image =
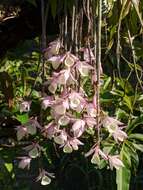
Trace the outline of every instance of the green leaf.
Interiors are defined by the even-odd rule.
[[[17,114],[16,119],[21,122],[21,124],[24,124],[28,122],[29,118],[28,114],[26,113],[27,114],[18,115]]]
[[[123,167],[118,170],[116,170],[116,176],[117,190],[129,190],[130,181],[131,173],[130,168],[129,170],[126,166],[124,167]]]
[[[137,133],[133,133],[135,134],[131,134],[127,137],[130,139],[135,139],[141,141],[143,141],[143,134]]]
[[[138,126],[142,124],[143,124],[143,115],[142,115],[138,117],[133,120],[132,121],[128,126],[126,130],[128,133],[129,134]]]
[[[5,166],[8,172],[11,173],[13,169],[13,164],[11,163],[5,163]]]
[[[142,152],[143,152],[143,144],[140,144],[132,143],[135,148],[136,149]]]
[[[139,1],[137,0],[132,0],[132,4],[133,4],[135,9],[140,21],[140,23],[143,29],[143,22],[141,12],[140,14]]]
[[[130,156],[127,152],[125,154],[125,146],[124,144],[120,153],[120,157],[123,162],[125,167],[122,167],[118,170],[116,170],[116,176],[117,190],[129,190],[130,181],[131,175],[131,170],[128,165],[128,163],[126,159]],[[127,153],[128,155],[128,156],[126,155]]]

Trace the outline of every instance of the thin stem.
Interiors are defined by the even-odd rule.
[[[99,146],[100,142],[100,76],[101,60],[101,32],[102,16],[102,0],[98,0],[98,23],[97,38],[96,54],[96,60],[97,76],[96,92],[96,96],[97,110],[97,115],[96,119],[97,123],[97,140],[98,138],[97,142]]]
[[[64,11],[65,15],[64,26],[65,26],[64,31],[65,29],[64,35],[65,43],[64,41],[65,50],[67,50],[67,34],[68,28],[67,30],[68,25],[67,27],[68,23],[68,19],[67,10],[67,4],[65,3]]]
[[[74,26],[75,30],[75,35],[74,33],[75,37],[75,52],[77,56],[78,54],[78,1],[76,1],[75,8],[76,6],[75,11],[75,28]]]
[[[44,0],[41,0],[41,13],[42,29],[41,44],[42,53],[41,57],[42,67],[42,81],[44,84],[45,76],[45,59],[43,51],[46,47],[46,26],[47,22],[48,10],[48,6],[47,4],[46,11],[45,10],[45,4]],[[43,119],[43,113],[41,108],[40,113],[40,122],[42,125],[43,121],[42,121]],[[44,85],[42,88],[42,95],[44,95]]]
[[[128,34],[129,42],[131,47],[133,62],[135,71],[138,82],[142,90],[143,90],[142,82],[141,77],[139,77],[137,69],[136,57],[134,48],[133,47],[133,40],[130,33],[130,31],[128,28]]]
[[[70,47],[70,51],[71,51],[73,47],[74,35],[75,25],[74,27],[75,19],[75,4],[73,4],[72,17],[72,27],[71,40],[72,42]]]

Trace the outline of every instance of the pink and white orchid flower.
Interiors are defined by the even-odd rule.
[[[28,170],[30,168],[31,158],[29,157],[19,157],[20,160],[21,158],[21,160],[18,165],[19,168],[23,169],[27,168]]]
[[[109,162],[109,164],[112,171],[114,166],[117,170],[121,168],[122,167],[124,167],[124,165],[122,161],[120,160],[119,155],[116,155],[112,156],[108,156]]]
[[[70,108],[80,113],[83,109],[85,107],[86,103],[85,99],[81,96],[81,94],[76,92],[72,92],[69,96],[69,102]]]
[[[89,71],[94,70],[94,67],[93,67],[84,61],[79,61],[76,63],[76,67],[79,72],[81,75],[82,76],[84,77],[89,75]]]
[[[72,126],[72,130],[74,134],[74,137],[78,137],[77,138],[81,136],[85,130],[85,121],[80,119],[78,119]]]

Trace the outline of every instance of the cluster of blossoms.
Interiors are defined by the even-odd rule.
[[[40,126],[37,121],[31,119],[26,125],[17,127],[17,132],[18,140],[21,140],[24,136],[32,135],[36,133],[37,127],[45,138],[53,140],[66,153],[70,153],[75,150],[78,150],[80,145],[84,145],[84,141],[82,137],[86,134],[86,132],[90,129],[96,132],[97,128],[96,118],[97,116],[96,91],[91,101],[80,84],[81,79],[85,77],[90,77],[93,87],[96,82],[96,74],[94,66],[94,62],[95,58],[92,52],[89,48],[81,48],[82,57],[77,57],[70,52],[59,53],[61,48],[60,41],[55,41],[50,43],[49,47],[44,51],[47,62],[51,64],[54,70],[51,76],[48,80],[48,89],[51,94],[50,96],[42,97],[42,107],[43,111],[48,109],[50,113],[51,119],[43,124],[45,126]],[[113,136],[116,142],[123,142],[127,137],[126,133],[122,129],[123,124],[117,120],[111,117],[105,115],[100,118],[100,128],[104,128],[109,132],[109,136]],[[109,163],[111,170],[114,166],[117,169],[124,166],[118,155],[112,155],[106,154],[100,149],[99,145],[94,145],[92,149],[85,156],[93,155],[91,161],[92,163],[96,163],[99,158],[105,159]],[[36,157],[40,155],[41,147],[36,143],[34,143],[25,148],[29,152],[28,157],[23,157],[19,165],[22,168],[29,168],[31,159]],[[21,110],[26,111],[31,108],[27,102],[23,102],[21,106]],[[39,179],[49,179],[46,174],[47,173],[41,172]],[[50,180],[48,180],[48,184]]]

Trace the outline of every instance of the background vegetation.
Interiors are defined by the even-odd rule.
[[[143,181],[142,165],[143,137],[143,92],[142,72],[143,52],[143,22],[142,18],[143,4],[143,0],[101,0],[101,6],[102,21],[101,30],[101,36],[98,36],[99,18],[99,1],[81,0],[76,1],[72,0],[49,0],[45,1],[27,0],[20,1],[1,0],[0,5],[0,101],[0,189],[5,190],[17,190],[15,189],[28,190],[32,189],[71,190],[102,190],[106,189],[115,190],[141,190]],[[41,109],[41,98],[50,94],[46,81],[53,71],[51,65],[45,58],[45,50],[48,46],[48,43],[58,38],[62,41],[66,50],[71,49],[75,56],[81,47],[89,45],[92,50],[96,49],[99,38],[101,39],[101,60],[103,71],[101,78],[100,99],[100,103],[105,112],[126,124],[125,131],[129,137],[122,143],[116,143],[111,139],[102,142],[102,146],[113,153],[120,152],[120,157],[126,166],[116,171],[110,171],[103,162],[98,165],[91,164],[91,158],[85,158],[83,152],[87,152],[91,147],[92,142],[95,140],[92,136],[84,140],[86,145],[82,148],[69,154],[63,153],[62,149],[57,149],[56,145],[42,136],[38,128],[36,134],[30,134],[28,138],[25,138],[20,141],[17,140],[17,126],[23,125],[32,118],[36,118],[39,122],[42,115],[43,122],[47,121],[48,109],[45,113]],[[33,159],[29,170],[19,168],[19,162],[20,158],[26,155],[25,146],[37,140],[43,149],[41,156]],[[41,186],[40,182],[35,182],[41,167],[51,173],[54,173],[56,177],[49,186]],[[85,77],[83,83],[84,88],[89,98],[93,96],[94,91],[89,77]],[[21,113],[20,106],[23,101],[30,102],[30,110]],[[88,1],[93,9],[88,9]],[[75,25],[72,26],[73,16]],[[96,32],[96,41],[95,39],[94,32]]]

